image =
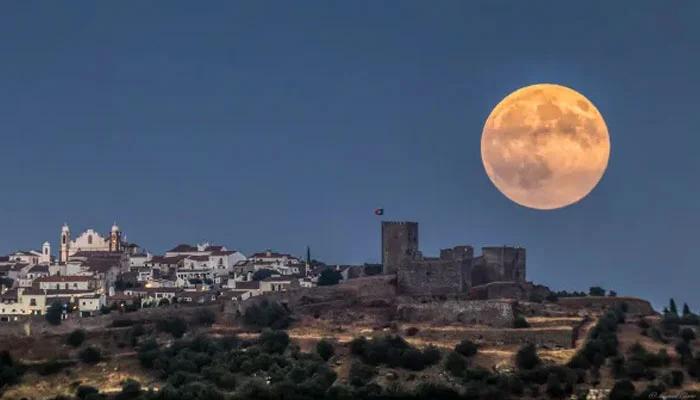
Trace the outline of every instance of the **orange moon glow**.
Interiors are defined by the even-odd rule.
[[[494,108],[485,123],[481,140],[481,153],[484,166],[489,177],[494,184],[506,197],[523,206],[545,210],[565,207],[582,199],[597,185],[606,170],[610,153],[610,142],[606,124],[598,109],[584,96],[570,88],[553,84],[537,84],[522,88],[508,95]]]

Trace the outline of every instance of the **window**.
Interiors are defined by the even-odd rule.
[[[36,300],[35,298],[31,298],[30,301],[30,306],[36,306],[37,304],[36,305]]]
[[[93,235],[88,235],[88,244],[92,245],[91,244],[93,243],[92,236]]]

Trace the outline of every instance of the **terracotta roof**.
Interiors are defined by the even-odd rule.
[[[198,248],[194,246],[187,244],[180,244],[167,252],[194,252],[198,251]]]
[[[230,255],[236,253],[236,251],[224,250],[216,250],[212,252],[212,255],[219,256]]]
[[[216,245],[214,246],[207,246],[205,249],[205,251],[222,251],[223,247],[223,246]]]
[[[151,260],[146,262],[146,263],[151,264],[162,264],[175,265],[181,260],[185,259],[187,256],[182,255],[178,255],[178,256],[169,257],[159,256],[153,256]]]
[[[261,252],[255,253],[250,257],[259,258],[285,258],[283,257],[292,258],[297,258],[289,254],[279,253],[273,252],[269,251],[271,252]]]
[[[264,279],[263,280],[263,281],[268,282],[290,282],[295,279],[299,279],[298,278],[291,276],[271,276]]]
[[[258,281],[248,281],[244,282],[240,281],[235,281],[235,289],[259,289],[260,287],[260,282]]]
[[[187,256],[188,261],[189,260],[200,261],[207,261],[209,260],[209,256],[205,255],[189,255],[191,256]]]
[[[54,276],[41,277],[36,279],[35,282],[87,282],[95,280],[90,276],[86,276],[78,275],[70,276],[52,275]]]

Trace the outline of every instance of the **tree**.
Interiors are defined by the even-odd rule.
[[[89,364],[96,364],[102,360],[102,355],[99,349],[94,347],[90,346],[84,349],[79,353],[79,357],[84,363]]]
[[[694,330],[686,327],[681,330],[680,335],[682,339],[686,342],[689,342],[695,339],[696,337]]]
[[[450,352],[445,359],[444,363],[444,367],[447,372],[456,377],[461,377],[464,373],[468,366],[467,361],[462,355],[456,352]]]
[[[84,341],[86,337],[85,331],[81,329],[76,329],[69,334],[67,338],[67,342],[70,346],[75,347],[79,347]]]
[[[454,351],[466,357],[470,357],[476,355],[478,350],[478,346],[473,342],[467,339],[463,339],[460,343],[456,345]]]
[[[686,317],[692,314],[687,303],[684,303],[682,313],[683,316]]]
[[[633,384],[628,380],[621,380],[616,382],[611,391],[609,395],[609,400],[635,400],[635,389]]]
[[[342,279],[341,273],[336,271],[332,269],[326,269],[321,272],[318,281],[318,286],[326,286],[335,285],[339,283]]]
[[[328,361],[334,354],[335,352],[333,344],[330,340],[323,339],[318,342],[316,346],[316,350],[319,355],[324,361]]]
[[[551,397],[556,398],[561,398],[565,393],[561,383],[559,377],[556,373],[550,373],[547,378],[547,382],[546,391]]]
[[[354,361],[351,365],[349,373],[349,383],[354,386],[358,387],[367,385],[368,382],[375,376],[376,372],[375,368],[358,361]]]
[[[535,346],[532,344],[527,344],[520,348],[516,355],[516,364],[518,368],[527,370],[532,369],[537,366],[541,364],[541,360],[537,354]]]
[[[63,312],[63,306],[58,302],[53,302],[49,307],[45,315],[45,319],[52,325],[58,325],[61,323]]]
[[[262,269],[255,271],[255,272],[251,278],[255,281],[261,281],[273,275],[275,271],[268,269]]]
[[[672,298],[671,297],[669,304],[669,312],[676,316],[678,316],[678,312],[676,304],[674,299]]]
[[[605,289],[602,289],[604,288],[597,286],[593,286],[595,287],[590,287],[589,291],[589,295],[592,296],[605,296]]]
[[[133,399],[137,397],[141,392],[141,386],[139,382],[132,379],[127,379],[121,384],[122,390],[118,397],[120,399]]]
[[[517,315],[514,320],[514,328],[529,328],[531,325],[527,322],[526,318],[521,315]]]
[[[617,297],[617,292],[613,290],[611,290],[608,292],[608,296],[611,297]]]
[[[98,389],[94,387],[86,385],[80,385],[76,390],[76,397],[82,400],[86,400],[89,396],[93,397],[99,393]]]

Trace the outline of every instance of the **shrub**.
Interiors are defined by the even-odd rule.
[[[67,342],[70,346],[75,347],[79,347],[84,341],[86,337],[85,331],[81,329],[76,329],[69,334],[67,338]]]
[[[291,322],[290,312],[278,303],[274,302],[268,302],[267,300],[263,300],[260,304],[255,304],[248,308],[243,315],[243,319],[246,324],[257,329],[269,328],[274,329],[286,329]]]
[[[336,271],[332,269],[326,269],[321,272],[317,282],[318,286],[326,286],[335,285],[339,283],[342,279],[341,273]]]
[[[558,376],[554,373],[550,373],[548,376],[547,381],[546,391],[548,395],[554,398],[559,398],[563,397],[564,393],[565,393],[561,383]]]
[[[350,347],[351,354],[358,356],[360,356],[364,354],[366,350],[368,345],[368,340],[364,337],[359,337],[354,339],[349,343]]]
[[[470,357],[476,355],[478,351],[478,346],[473,342],[467,339],[463,339],[460,343],[456,345],[454,351],[466,357]]]
[[[635,400],[635,389],[633,384],[628,380],[620,380],[615,383],[609,395],[609,400]]]
[[[360,386],[364,386],[376,375],[376,371],[374,368],[363,363],[362,362],[354,361],[351,365],[349,373],[349,383],[354,386],[358,387]]]
[[[213,325],[216,321],[216,315],[212,310],[208,309],[203,309],[197,316],[197,320],[199,324],[205,326],[209,326]]]
[[[663,381],[668,385],[674,387],[679,387],[683,384],[684,380],[684,375],[683,371],[679,370],[673,370],[663,376]]]
[[[90,346],[84,349],[79,353],[79,357],[81,361],[87,364],[96,364],[102,360],[102,355],[99,349],[94,347]]]
[[[695,339],[696,339],[695,331],[693,329],[689,328],[685,327],[687,328],[683,328],[680,332],[680,336],[685,342],[689,342]]]
[[[334,354],[335,352],[333,344],[330,340],[323,339],[318,342],[316,346],[316,350],[319,355],[324,361],[328,361]]]
[[[514,320],[514,325],[513,323],[514,328],[529,328],[530,326],[525,317],[521,315],[517,315]]]
[[[258,342],[263,350],[268,353],[276,353],[280,354],[284,352],[288,346],[290,342],[288,334],[284,331],[274,331],[269,329],[262,332],[258,340]]]
[[[162,332],[169,333],[175,338],[181,338],[187,330],[187,323],[183,318],[179,317],[169,317],[157,321],[156,324],[157,329]]]
[[[132,379],[126,379],[121,385],[122,389],[120,393],[117,397],[118,400],[125,399],[123,400],[129,399],[133,399],[137,397],[141,392],[141,386],[139,382]]]
[[[95,395],[99,394],[99,390],[96,388],[91,386],[85,385],[80,385],[76,390],[76,397],[82,400],[88,399],[90,397],[95,397]]]
[[[406,329],[406,336],[413,337],[411,336],[415,336],[419,331],[419,328],[415,327],[410,327]]]
[[[37,366],[37,374],[44,376],[51,375],[55,374],[68,367],[73,365],[75,362],[67,361],[61,361],[57,359],[52,359],[48,361]]]
[[[460,377],[464,376],[466,370],[468,365],[467,361],[462,355],[454,351],[449,353],[445,359],[444,367],[447,372],[456,377]]]
[[[61,323],[63,312],[63,306],[57,302],[53,302],[46,311],[45,318],[51,325],[58,325]]]
[[[518,368],[523,369],[532,369],[537,366],[541,364],[541,360],[537,354],[535,346],[532,344],[527,344],[519,349],[516,355],[516,364]]]

